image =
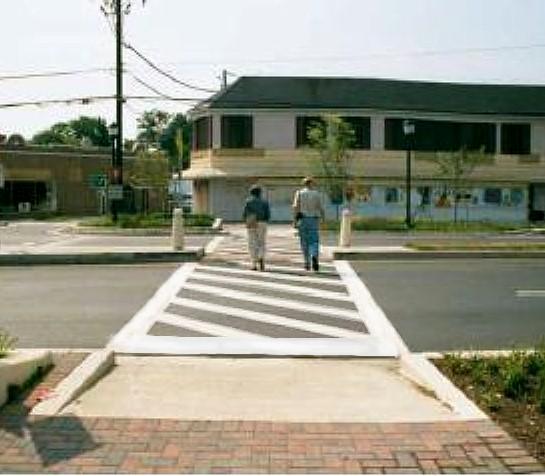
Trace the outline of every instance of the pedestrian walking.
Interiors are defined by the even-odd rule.
[[[311,177],[306,177],[302,182],[303,188],[296,191],[293,203],[293,209],[295,222],[298,229],[301,249],[304,259],[304,266],[306,270],[310,270],[319,271],[319,251],[320,247],[319,232],[319,228],[320,220],[325,216],[320,193],[315,188],[315,180]]]
[[[267,228],[267,224],[270,219],[270,207],[268,202],[262,198],[262,190],[258,185],[251,187],[249,192],[249,196],[245,204],[243,215],[243,219],[246,223],[248,238],[248,247],[252,269],[264,271],[265,267],[266,238]]]

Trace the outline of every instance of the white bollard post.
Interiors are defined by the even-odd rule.
[[[179,251],[184,249],[184,225],[183,210],[178,208],[173,210],[172,231],[172,236],[171,238],[172,242],[172,246],[175,251]]]
[[[348,209],[344,209],[342,212],[341,225],[340,229],[339,246],[344,247],[351,247],[351,211]]]

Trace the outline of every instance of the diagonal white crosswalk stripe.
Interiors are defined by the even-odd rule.
[[[360,338],[366,334],[352,331],[321,324],[307,322],[275,315],[273,314],[247,310],[234,307],[202,302],[197,300],[182,298],[174,298],[171,303],[190,308],[231,316],[248,320],[283,326],[333,337],[346,338]]]
[[[266,297],[260,294],[228,289],[229,288],[192,283],[186,283],[181,292],[185,289],[237,300],[257,303],[265,305],[306,312],[347,320],[363,322],[357,311],[353,311],[345,309],[340,309],[335,307],[301,302],[287,299]]]
[[[237,338],[263,338],[264,336],[257,334],[220,325],[201,321],[176,314],[165,312],[163,312],[156,321],[159,322],[182,328],[188,329],[212,336],[230,337]]]
[[[268,272],[257,275],[260,279],[272,279],[296,282],[303,282],[321,284],[334,285],[342,287],[345,287],[344,283],[340,280],[310,276],[291,275],[266,271]],[[246,269],[239,269],[231,267],[198,265],[196,270],[213,271],[217,271],[222,273],[240,275],[238,274],[256,276],[255,271]]]
[[[194,272],[190,279],[231,284],[265,289],[276,290],[291,293],[333,300],[351,302],[352,300],[347,294],[319,289],[300,286],[293,286],[285,284],[257,281],[249,279],[230,277],[221,277],[216,275],[200,272]]]

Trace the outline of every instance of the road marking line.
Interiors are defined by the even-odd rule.
[[[376,302],[367,287],[352,268],[348,261],[336,261],[335,263],[340,276],[345,283],[351,297],[357,309],[363,317],[365,326],[371,334],[389,343],[393,343],[400,353],[408,354],[409,350],[404,342],[381,308]]]
[[[545,297],[545,290],[516,290],[515,293],[517,297],[527,298],[536,297]]]
[[[133,317],[110,341],[106,347],[111,349],[121,345],[124,341],[147,334],[155,322],[158,315],[167,307],[196,267],[196,263],[186,263],[178,268],[163,284],[152,297]]]
[[[273,283],[241,278],[229,277],[223,277],[211,274],[204,273],[196,271],[190,278],[203,281],[210,281],[216,283],[224,283],[236,285],[241,285],[251,287],[274,290],[315,297],[340,301],[347,301],[351,302],[352,300],[347,294],[300,286],[295,286],[278,283]]]
[[[156,321],[174,326],[188,329],[213,336],[239,338],[261,338],[266,337],[259,334],[248,332],[217,324],[204,322],[184,316],[167,312],[163,312]]]
[[[212,254],[217,248],[225,238],[224,236],[216,236],[207,244],[204,250],[206,256],[207,255]]]
[[[262,279],[270,278],[280,280],[299,282],[305,282],[321,284],[334,285],[344,287],[344,283],[340,280],[337,280],[325,278],[320,278],[312,276],[304,276],[296,275],[298,276],[271,272],[261,273],[256,275],[255,271],[246,269],[221,267],[221,266],[198,265],[197,270],[216,271],[231,274],[240,274],[256,276]]]
[[[132,341],[124,342],[118,351],[130,354],[187,355],[252,355],[301,356],[332,356],[393,357],[397,354],[393,347],[388,348],[369,335],[363,335],[357,339],[307,338],[260,338],[252,339],[244,338],[240,339],[216,337],[206,338],[187,338],[171,336],[156,336],[146,335],[136,342]]]
[[[255,293],[240,291],[214,286],[186,282],[181,291],[186,289],[222,297],[272,306],[324,315],[325,316],[334,317],[345,320],[364,322],[357,311],[314,304],[307,303],[279,298],[271,298]]]
[[[223,314],[252,321],[262,322],[268,324],[279,325],[288,328],[292,328],[333,337],[346,338],[358,338],[366,334],[362,332],[351,331],[322,324],[312,323],[261,312],[247,310],[234,307],[226,306],[203,302],[191,299],[181,298],[174,298],[171,303],[195,309]]]

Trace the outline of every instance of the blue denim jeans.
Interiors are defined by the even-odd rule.
[[[303,217],[299,222],[299,232],[300,244],[305,264],[310,265],[312,256],[313,257],[319,258],[319,218],[315,217]]]

